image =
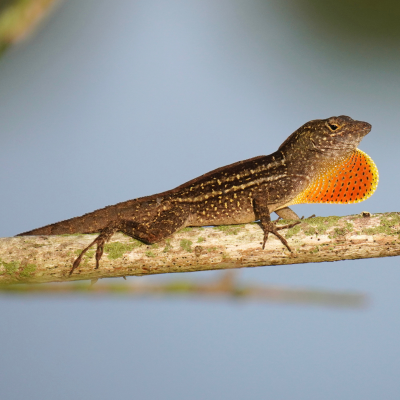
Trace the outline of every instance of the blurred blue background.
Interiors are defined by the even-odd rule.
[[[371,123],[374,128],[359,146],[379,165],[380,181],[377,192],[365,203],[345,206],[307,205],[293,207],[299,215],[345,215],[366,212],[398,211],[400,63],[399,9],[393,3],[349,0],[327,1],[325,9],[316,1],[242,0],[143,1],[67,0],[31,39],[8,51],[0,61],[0,185],[1,189],[0,236],[9,236],[125,200],[167,190],[212,169],[236,161],[275,151],[287,136],[308,120],[344,114]],[[400,302],[398,258],[387,258],[328,263],[246,269],[241,272],[241,280],[267,284],[369,293],[371,304],[365,310],[341,310],[317,307],[180,299],[56,298],[0,297],[1,322],[0,395],[2,399],[213,399],[400,399]],[[202,279],[219,273],[191,274],[190,278]],[[159,277],[129,279],[165,279]]]

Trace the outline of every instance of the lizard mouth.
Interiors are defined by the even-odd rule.
[[[370,124],[366,122],[359,122],[357,123],[361,125],[360,127],[360,131],[365,134],[364,135],[368,134],[371,130],[372,128],[371,124]]]
[[[358,136],[360,140],[370,132],[372,128],[371,124],[367,123],[368,122],[357,121],[357,123],[354,128],[354,131]]]

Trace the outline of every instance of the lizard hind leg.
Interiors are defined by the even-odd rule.
[[[99,236],[88,246],[84,249],[74,262],[73,266],[70,271],[69,276],[80,264],[83,256],[92,246],[97,245],[96,256],[96,268],[99,268],[99,262],[103,254],[104,246],[109,240],[113,234],[119,231],[131,237],[142,241],[148,244],[159,242],[185,226],[189,216],[189,209],[184,206],[175,207],[177,206],[158,212],[153,219],[147,222],[138,222],[134,220],[122,219],[110,222],[101,232]]]
[[[102,230],[99,236],[84,249],[75,260],[71,269],[68,275],[71,275],[75,269],[79,266],[84,255],[92,246],[97,245],[96,254],[96,269],[99,268],[99,262],[103,254],[104,246],[112,236],[116,232],[120,229],[119,221],[113,221]]]
[[[123,220],[119,230],[125,234],[148,244],[156,243],[168,237],[178,230],[186,226],[190,212],[188,208],[184,206],[175,206],[159,212],[153,219],[148,222],[139,223],[129,220]]]

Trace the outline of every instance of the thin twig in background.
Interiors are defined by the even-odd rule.
[[[237,271],[229,270],[222,273],[217,279],[204,281],[176,280],[166,282],[150,283],[139,278],[129,283],[111,282],[101,282],[91,285],[86,282],[53,284],[30,284],[6,285],[0,286],[0,293],[9,295],[62,296],[75,295],[94,296],[110,296],[142,298],[188,297],[209,300],[229,300],[264,303],[292,304],[350,308],[364,308],[367,303],[367,295],[351,292],[339,292],[302,288],[298,289],[266,285],[241,284],[237,279]]]

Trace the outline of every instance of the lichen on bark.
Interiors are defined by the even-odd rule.
[[[291,264],[392,256],[400,255],[400,212],[367,216],[355,215],[343,217],[320,217],[303,220],[300,224],[293,228],[281,231],[286,237],[293,251],[291,254],[274,235],[270,234],[264,251],[262,248],[263,230],[255,223],[226,227],[216,229],[212,227],[183,229],[166,240],[154,245],[146,245],[119,233],[113,236],[106,246],[99,269],[95,269],[94,249],[86,254],[80,267],[69,277],[70,269],[75,258],[93,239],[94,235],[26,236],[0,239],[0,284],[15,283],[34,283],[55,282],[135,275],[137,276],[155,274]]]

